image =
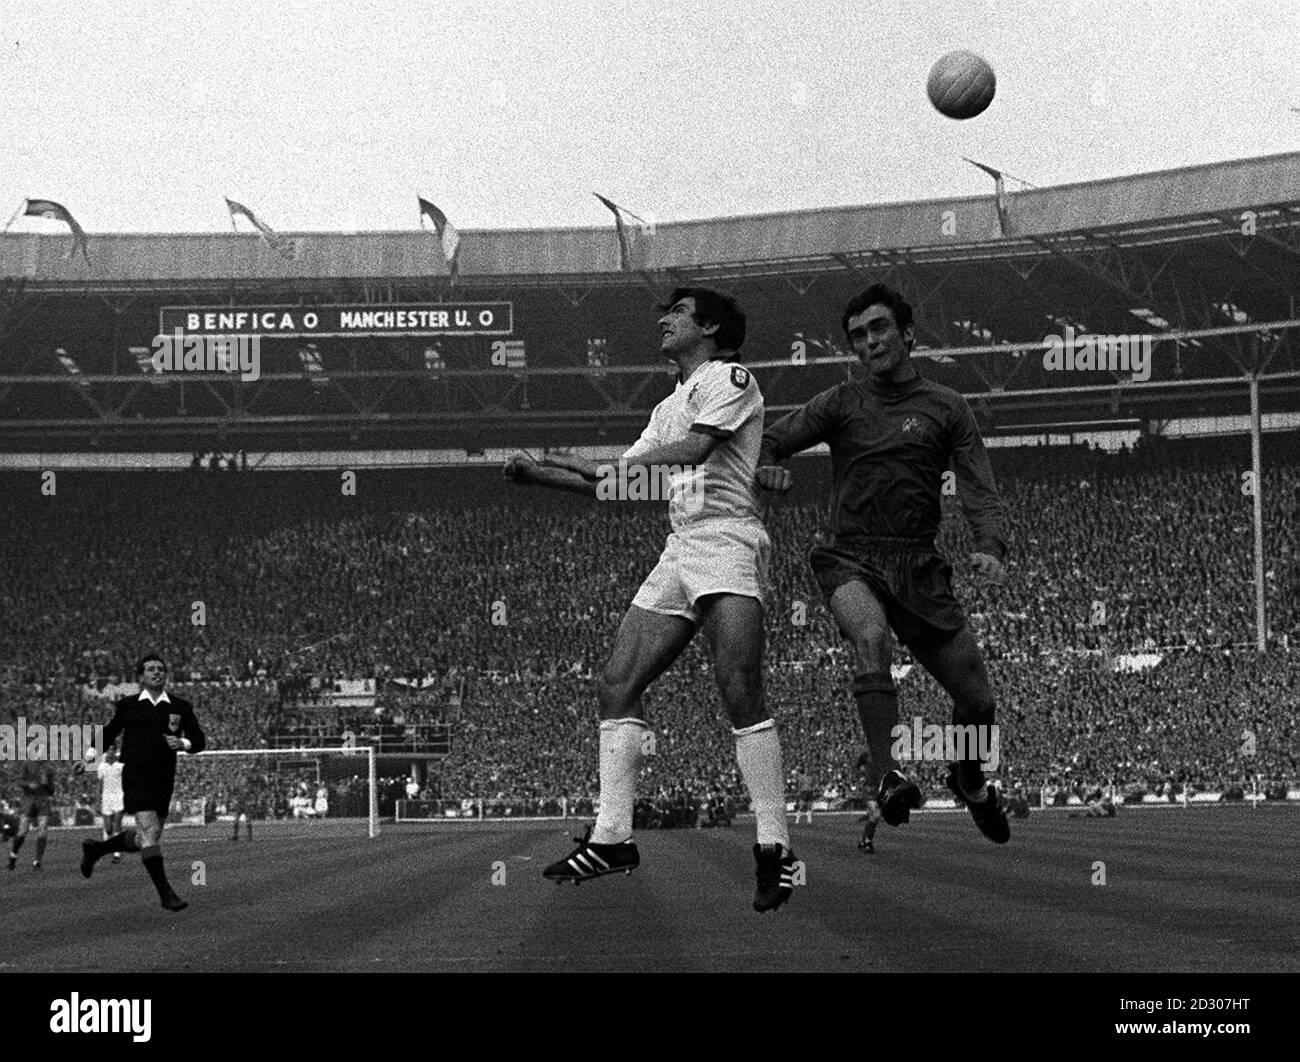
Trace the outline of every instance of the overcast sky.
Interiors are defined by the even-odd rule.
[[[1070,3],[988,0],[782,4],[759,0],[442,3],[25,3],[0,3],[0,225],[26,196],[63,202],[88,231],[229,231],[223,195],[239,200],[280,231],[414,229],[417,192],[436,202],[460,229],[609,224],[609,215],[589,193],[598,190],[642,217],[662,221],[989,192],[991,181],[959,158],[967,154],[1042,186],[1300,149],[1300,5],[1293,0],[1080,0]],[[935,58],[957,47],[985,55],[997,71],[997,97],[982,117],[959,123],[936,114],[925,99],[925,79]],[[66,231],[54,222],[22,218],[11,231]]]

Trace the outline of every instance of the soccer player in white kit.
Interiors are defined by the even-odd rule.
[[[96,769],[97,775],[101,783],[101,813],[103,817],[103,827],[104,841],[122,830],[122,816],[124,812],[124,794],[122,784],[122,773],[124,765],[118,758],[115,748],[108,748]],[[116,864],[121,862],[121,852],[113,852],[112,862]]]
[[[787,829],[781,751],[774,720],[765,710],[762,685],[763,607],[771,544],[759,514],[755,478],[764,422],[763,398],[756,381],[736,359],[745,335],[745,315],[730,297],[705,288],[682,288],[672,292],[661,326],[661,352],[679,368],[675,392],[658,404],[640,438],[615,466],[568,456],[549,456],[540,463],[524,453],[511,457],[504,472],[515,483],[546,486],[610,500],[635,496],[638,487],[666,482],[672,531],[657,565],[642,584],[620,626],[614,648],[600,676],[600,809],[596,822],[570,855],[546,868],[544,877],[577,882],[638,867],[640,856],[631,835],[635,786],[650,735],[640,698],[649,685],[674,662],[700,628],[710,643],[720,693],[735,735],[737,759],[757,817],[755,910],[772,910],[789,900],[796,866]]]

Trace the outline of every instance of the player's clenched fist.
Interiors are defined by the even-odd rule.
[[[523,485],[531,482],[533,472],[538,466],[537,462],[530,455],[521,452],[513,455],[508,459],[504,467],[504,475],[507,480]]]
[[[793,482],[793,478],[790,471],[780,466],[771,465],[759,467],[756,473],[756,482],[761,489],[780,492],[785,492],[791,489]]]

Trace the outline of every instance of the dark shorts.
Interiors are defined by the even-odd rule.
[[[169,814],[174,782],[174,773],[170,771],[158,771],[141,768],[133,768],[128,764],[123,770],[122,778],[124,797],[124,811],[131,814],[144,811],[152,811],[164,817]]]
[[[47,796],[33,796],[25,793],[22,798],[20,819],[25,820],[31,820],[51,815],[52,798]]]
[[[966,625],[967,619],[952,590],[952,568],[942,556],[929,547],[899,540],[883,540],[845,546],[818,546],[810,552],[810,562],[814,575],[828,602],[836,590],[848,582],[859,581],[866,584],[882,604],[889,624],[900,641],[912,651],[934,650],[945,644]]]

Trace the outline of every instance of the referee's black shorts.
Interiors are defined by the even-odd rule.
[[[931,651],[944,645],[966,625],[967,619],[952,590],[952,568],[931,544],[910,539],[867,539],[814,548],[809,555],[814,575],[828,602],[837,589],[850,581],[861,581],[869,587],[883,606],[889,624],[901,642],[912,651]]]
[[[145,767],[133,767],[129,764],[124,766],[122,776],[125,812],[133,814],[144,811],[152,811],[164,817],[169,814],[174,784],[174,770],[156,770]]]

